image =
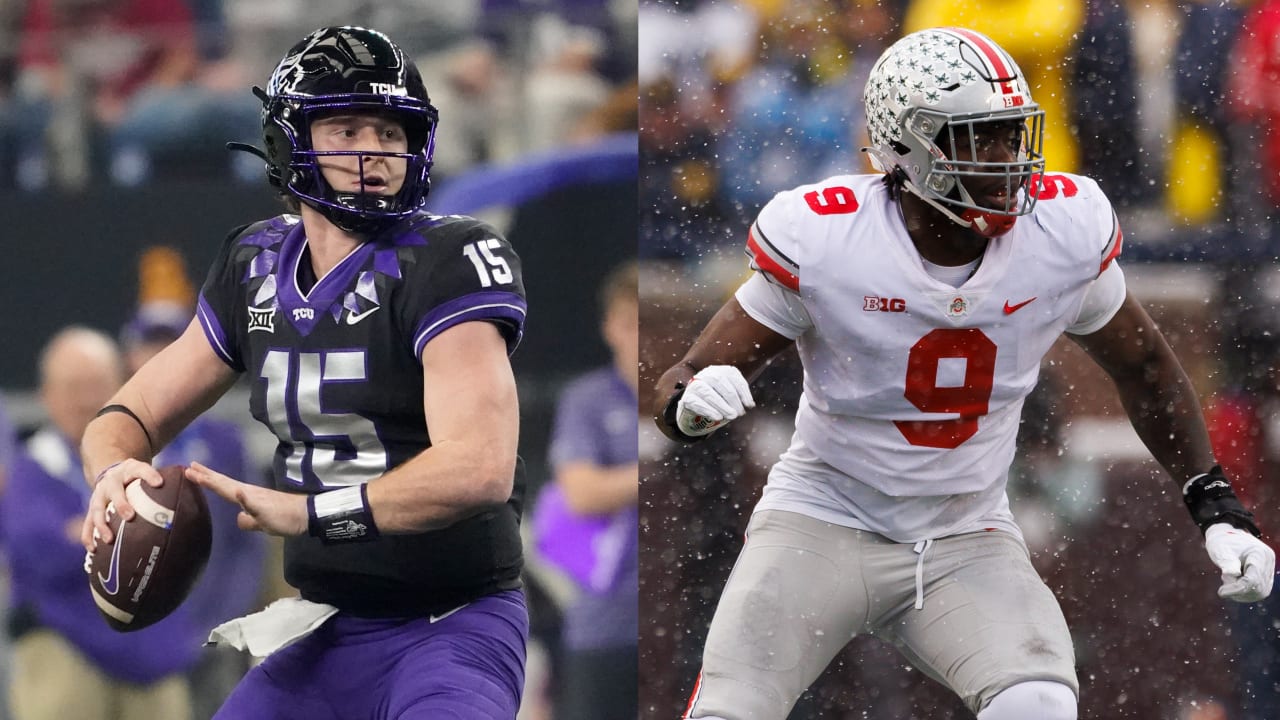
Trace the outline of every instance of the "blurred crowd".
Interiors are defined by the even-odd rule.
[[[644,172],[641,253],[648,258],[688,258],[740,243],[740,230],[776,191],[835,174],[870,170],[859,149],[866,144],[860,97],[868,71],[883,50],[902,34],[926,27],[960,25],[982,32],[1010,51],[1028,76],[1033,96],[1046,112],[1045,152],[1050,170],[1081,173],[1096,178],[1118,208],[1133,258],[1256,259],[1280,255],[1280,134],[1280,65],[1273,46],[1280,31],[1280,3],[1208,0],[1140,2],[1076,0],[1046,4],[1024,0],[798,0],[640,0],[640,70]]]
[[[250,182],[262,180],[261,162],[249,154],[227,152],[225,142],[260,142],[260,104],[249,87],[264,84],[280,53],[316,26],[349,24],[392,29],[398,41],[415,56],[435,104],[450,110],[437,138],[436,171],[440,177],[477,163],[499,161],[614,131],[635,129],[635,4],[605,0],[465,0],[450,2],[316,0],[11,0],[0,4],[0,186],[29,192],[82,188],[95,182],[129,186],[177,177],[221,178]]]

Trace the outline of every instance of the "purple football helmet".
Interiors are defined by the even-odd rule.
[[[418,69],[402,50],[382,33],[358,27],[329,27],[316,30],[289,50],[273,72],[266,91],[254,90],[265,102],[262,116],[268,179],[276,187],[296,197],[345,231],[368,236],[415,212],[423,204],[428,193],[438,111],[431,103]],[[320,152],[313,149],[310,126],[316,118],[337,112],[368,112],[391,113],[404,125],[408,140],[407,152],[355,151]],[[360,174],[364,174],[364,158],[374,156],[402,158],[407,161],[404,183],[395,195],[337,192],[324,179],[319,164],[322,156],[359,155]]]

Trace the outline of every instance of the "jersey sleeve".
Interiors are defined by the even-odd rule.
[[[1106,234],[1107,240],[1100,254],[1099,275],[1108,269],[1116,258],[1121,254],[1123,246],[1123,233],[1116,215],[1107,202],[1108,211],[1110,209],[1110,229]]]
[[[1094,267],[1094,277],[1100,276],[1120,255],[1123,248],[1123,234],[1117,217],[1108,198],[1096,181],[1088,177],[1064,174],[1045,175],[1041,192],[1049,191],[1047,199],[1051,202],[1056,194],[1061,193],[1070,197],[1078,192],[1085,204],[1074,212],[1080,217],[1078,231],[1086,233],[1086,237],[1082,239],[1094,254],[1088,261],[1097,263]]]
[[[1078,313],[1074,321],[1066,328],[1066,332],[1077,335],[1086,335],[1097,331],[1109,322],[1122,305],[1127,293],[1124,276],[1118,263],[1110,262],[1098,277],[1088,285]]]
[[[409,281],[399,311],[403,326],[411,330],[409,336],[414,356],[420,358],[425,345],[445,330],[464,322],[480,320],[493,322],[503,334],[509,353],[514,351],[522,335],[527,307],[519,257],[505,238],[495,228],[470,218],[461,218],[425,232],[426,244],[420,248],[419,260]]]
[[[236,372],[243,372],[245,368],[240,350],[240,342],[236,331],[243,323],[238,321],[239,309],[244,303],[239,301],[242,285],[235,258],[238,242],[247,226],[235,230],[225,239],[208,272],[197,301],[196,316],[215,354]]]
[[[798,245],[793,228],[791,205],[793,201],[793,191],[787,191],[777,195],[764,206],[749,230],[746,251],[750,259],[750,266],[767,280],[793,293],[799,293],[800,271],[798,260]]]
[[[735,297],[748,315],[761,324],[793,341],[814,325],[800,297],[775,283],[768,282],[764,274],[754,274],[735,292]]]

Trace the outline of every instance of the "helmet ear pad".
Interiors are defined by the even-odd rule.
[[[297,117],[297,113],[284,111],[270,113],[263,129],[263,137],[268,163],[268,177],[272,185],[283,191],[289,191],[294,188],[309,190],[314,189],[315,169],[304,164],[294,163],[294,151],[298,149],[310,149],[309,130],[305,128],[300,129],[289,120],[290,116]]]

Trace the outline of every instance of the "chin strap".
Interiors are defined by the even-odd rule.
[[[906,181],[902,186],[908,191],[943,214],[950,219],[963,227],[971,229],[984,237],[991,238],[1000,236],[1011,230],[1017,220],[1017,216],[986,212],[970,208],[966,208],[961,214],[957,214],[943,204],[920,192],[913,183]]]
[[[1016,217],[1012,216],[985,212],[973,209],[966,209],[960,217],[969,221],[969,227],[985,237],[994,238],[1004,234],[1011,230],[1016,221]]]

